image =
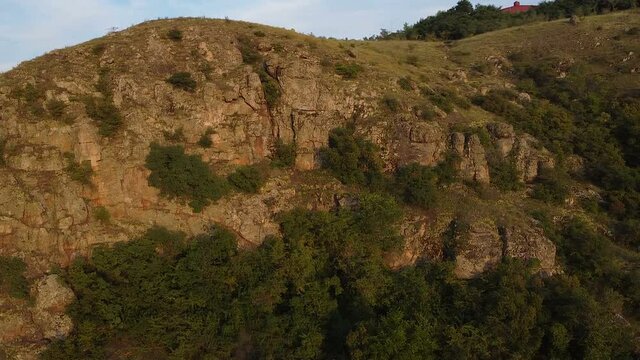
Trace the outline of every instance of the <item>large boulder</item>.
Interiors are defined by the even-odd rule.
[[[495,143],[499,154],[502,158],[506,157],[511,151],[515,142],[516,135],[512,125],[504,123],[496,122],[487,125],[487,129],[494,138]]]
[[[513,225],[501,227],[500,231],[504,244],[504,256],[528,260],[529,259],[537,259],[539,262],[539,269],[541,273],[548,275],[554,274],[557,270],[556,261],[556,246],[544,234],[543,230],[534,224],[530,224],[523,226],[517,226]]]
[[[68,288],[63,285],[58,275],[48,275],[38,281],[34,286],[35,304],[32,314],[33,321],[41,331],[43,338],[50,340],[65,338],[71,331],[73,327],[73,323],[70,317],[64,313],[66,309],[75,299],[74,293]]]
[[[516,166],[520,180],[524,182],[530,182],[536,179],[538,175],[543,168],[552,168],[556,165],[552,154],[546,149],[542,145],[537,139],[528,134],[523,134],[517,135],[512,126],[508,124],[499,122],[495,122],[487,125],[487,129],[491,135],[496,145],[498,155],[503,159],[512,158]]]
[[[460,159],[459,164],[460,176],[466,181],[472,181],[480,183],[489,183],[490,179],[489,170],[485,149],[480,140],[477,134],[466,135],[456,132],[451,135],[450,147],[453,151]]]
[[[446,133],[442,127],[438,123],[418,122],[405,122],[400,125],[401,128],[398,131],[401,135],[400,143],[397,156],[400,165],[404,165],[415,162],[425,166],[432,166],[441,161],[447,149]]]
[[[50,341],[65,338],[70,334],[73,328],[73,321],[66,313],[66,309],[75,299],[73,292],[63,284],[62,279],[57,275],[47,275],[35,281],[31,288],[31,300],[16,299],[0,293],[0,360],[4,351],[11,359],[36,359],[38,354],[45,348]]]
[[[457,247],[455,273],[459,278],[473,278],[494,267],[505,257],[527,260],[535,259],[539,261],[539,272],[548,275],[557,273],[556,254],[556,247],[544,234],[542,229],[533,222],[513,224],[500,226],[490,219],[478,219],[469,223],[467,231],[456,234]]]
[[[502,241],[496,225],[491,219],[484,219],[483,220],[475,221],[470,224],[467,231],[455,235],[459,238],[455,240],[458,245],[455,261],[455,268],[454,272],[457,277],[466,279],[475,277],[492,268],[502,259]]]

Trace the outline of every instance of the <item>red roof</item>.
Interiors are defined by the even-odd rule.
[[[521,5],[519,1],[515,1],[513,6],[501,9],[502,12],[514,14],[515,13],[525,12],[530,10],[531,9],[535,8],[535,6],[531,5]]]

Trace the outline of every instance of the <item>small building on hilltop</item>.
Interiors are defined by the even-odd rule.
[[[521,5],[519,1],[515,1],[513,6],[501,9],[502,12],[512,14],[524,12],[528,11],[536,7],[537,6],[529,5]]]

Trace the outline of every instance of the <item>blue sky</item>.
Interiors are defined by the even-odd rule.
[[[103,35],[112,27],[125,28],[143,21],[160,17],[199,16],[238,19],[294,29],[300,32],[325,36],[359,38],[378,33],[381,28],[392,30],[401,28],[404,22],[411,23],[454,5],[457,0],[371,0],[367,1],[347,0],[113,0],[0,0],[0,71],[6,71],[21,62],[43,54],[54,49],[72,45]],[[484,1],[479,3],[507,6],[511,4],[511,0]]]

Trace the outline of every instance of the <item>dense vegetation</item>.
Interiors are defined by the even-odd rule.
[[[542,141],[543,145],[557,154],[562,161],[572,154],[580,155],[585,161],[585,179],[597,185],[605,191],[602,206],[609,216],[608,222],[620,244],[640,244],[640,225],[637,220],[640,216],[640,162],[638,156],[640,149],[636,140],[640,134],[640,99],[631,92],[622,92],[617,90],[602,76],[589,72],[582,63],[577,63],[568,70],[565,78],[558,78],[553,59],[529,54],[515,54],[513,58],[515,77],[519,90],[528,92],[534,96],[533,100],[517,103],[516,93],[508,91],[494,91],[474,99],[474,103],[501,116],[520,130],[531,134]],[[561,170],[541,174],[533,195],[548,202],[560,202],[567,192],[567,175]]]
[[[425,40],[430,39],[453,40],[531,22],[557,19],[574,15],[587,15],[618,10],[624,10],[640,6],[640,1],[636,0],[607,1],[591,0],[558,0],[542,2],[534,9],[524,13],[512,14],[502,12],[499,7],[479,4],[474,7],[469,0],[460,0],[454,7],[423,19],[412,25],[406,24],[403,30],[391,33],[383,29],[379,36],[373,37],[375,39],[394,39]]]
[[[171,198],[178,198],[188,200],[189,204],[195,212],[199,212],[205,207],[225,194],[228,190],[228,186],[224,180],[215,176],[199,156],[185,154],[183,146],[162,146],[155,143],[151,145],[150,151],[146,159],[146,166],[151,172],[148,179],[150,185],[160,189],[162,195]]]
[[[566,264],[566,274],[548,278],[533,275],[537,264],[505,259],[496,269],[471,282],[454,278],[451,262],[425,263],[393,272],[384,265],[384,255],[403,246],[395,225],[401,213],[392,198],[373,194],[360,196],[355,207],[330,212],[294,211],[280,216],[282,237],[270,237],[253,251],[238,251],[235,237],[220,227],[213,227],[205,234],[186,240],[184,235],[155,227],[138,240],[95,250],[90,260],[79,259],[68,269],[66,277],[79,299],[69,308],[77,326],[69,338],[54,343],[44,355],[43,359],[92,359],[115,358],[165,359],[220,358],[325,359],[454,358],[498,359],[517,358],[631,358],[631,336],[617,316],[623,308],[638,309],[639,287],[609,259],[609,243],[578,220],[571,222],[561,231],[551,228]],[[603,278],[611,281],[611,286],[600,287]]]
[[[29,285],[24,275],[26,269],[26,265],[20,258],[0,256],[0,293],[4,293],[16,298],[27,298],[29,295]]]
[[[328,146],[321,149],[321,159],[324,167],[343,183],[347,185],[361,186],[370,191],[384,192],[390,194],[395,195],[397,199],[407,204],[426,209],[435,208],[437,201],[438,186],[449,184],[457,178],[456,164],[458,158],[449,154],[444,161],[435,167],[428,167],[414,163],[399,167],[395,173],[390,176],[383,173],[382,162],[376,146],[362,137],[355,134],[353,127],[333,129],[330,133]]]
[[[346,184],[363,185],[372,188],[379,188],[383,186],[382,171],[382,163],[377,154],[378,149],[375,145],[361,137],[356,135],[353,127],[332,129],[329,135],[328,147],[321,149],[321,158],[324,167],[328,168],[339,180]]]

